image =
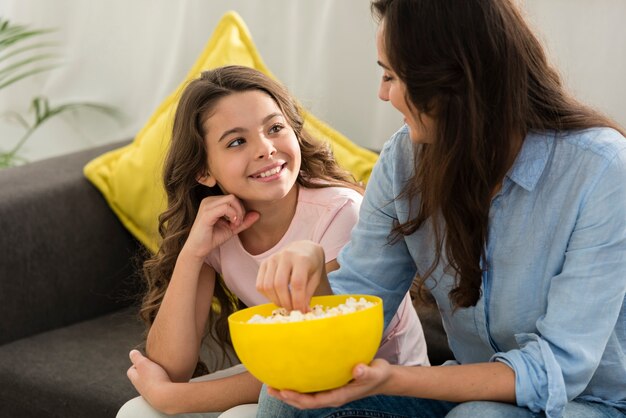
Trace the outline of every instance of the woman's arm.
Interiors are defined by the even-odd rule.
[[[337,407],[357,399],[378,394],[415,397],[460,402],[472,400],[485,400],[515,403],[515,376],[513,370],[506,365],[498,362],[447,366],[423,367],[393,366],[383,360],[377,359],[368,366],[363,364],[356,366],[353,372],[354,380],[345,386],[334,390],[310,394],[304,394],[285,390],[281,391],[269,388],[267,393],[293,406],[303,409],[327,407]]]
[[[503,363],[493,362],[462,365],[457,365],[426,367],[413,367],[391,366],[392,370],[388,384],[383,387],[383,393],[393,395],[409,396],[458,402],[463,402],[473,400],[487,400],[511,403],[515,403],[515,375],[512,369]]]

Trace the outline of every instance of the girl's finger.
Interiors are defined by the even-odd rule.
[[[267,259],[262,263],[257,276],[257,290],[265,296],[268,300],[277,305],[280,306],[280,301],[275,291],[273,280],[275,275],[276,267],[274,259],[271,257]]]
[[[227,195],[225,200],[230,207],[235,212],[234,219],[232,219],[233,224],[240,225],[246,215],[246,211],[242,203],[238,198],[233,195]]]
[[[226,220],[231,228],[232,229],[238,227],[241,222],[240,216],[237,210],[229,204],[225,203],[217,208],[215,208],[215,214],[220,214],[219,218]]]
[[[256,290],[260,293],[262,294],[272,302],[274,301],[270,298],[269,298],[265,291],[265,286],[264,282],[267,275],[268,263],[264,261],[260,264],[259,269],[257,273],[256,285]]]
[[[273,287],[279,301],[279,305],[290,311],[294,308],[291,298],[290,289],[290,279],[292,272],[292,266],[288,261],[280,257],[279,258],[275,271],[273,279]]]
[[[127,371],[127,376],[128,378],[134,386],[136,380],[138,377],[138,373],[137,369],[133,366],[131,366]]]
[[[300,310],[303,312],[308,312],[310,300],[316,287],[310,283],[315,283],[315,280],[311,280],[310,274],[310,270],[307,265],[307,259],[293,263],[293,267],[291,272],[290,289],[291,302],[294,309]],[[313,287],[313,292],[308,292],[311,286]]]
[[[267,268],[267,263],[263,262],[262,262],[259,267],[258,271],[257,272],[257,276],[255,286],[257,291],[261,293],[263,293],[262,281],[265,276],[265,272]]]
[[[208,214],[212,217],[225,219],[229,224],[237,226],[240,224],[244,217],[245,213],[245,209],[239,200],[234,195],[227,195],[218,197],[210,196],[203,199],[200,206],[199,213],[204,213]]]
[[[134,349],[129,352],[129,357],[134,366],[135,364],[136,366],[137,362],[144,356],[137,350]]]
[[[254,211],[249,211],[251,212],[246,213],[241,223],[233,233],[238,234],[243,231],[247,229],[259,219],[260,219],[260,215],[259,213]]]

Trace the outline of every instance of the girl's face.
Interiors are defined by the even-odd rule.
[[[382,67],[383,71],[378,95],[381,100],[390,102],[404,117],[404,121],[408,127],[411,140],[415,143],[432,143],[434,139],[434,133],[435,123],[432,117],[424,113],[419,112],[415,107],[408,105],[406,97],[406,85],[395,73],[389,64],[384,47],[383,24],[381,23],[377,31],[376,40],[378,55],[378,64]]]
[[[275,101],[266,93],[256,90],[231,94],[219,100],[212,113],[203,122],[208,160],[208,173],[197,180],[210,188],[217,184],[226,194],[233,194],[245,202],[274,201],[284,198],[294,187],[301,165],[301,154],[299,144],[294,132]]]

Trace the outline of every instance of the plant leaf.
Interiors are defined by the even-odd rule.
[[[26,52],[37,50],[46,49],[59,46],[59,44],[54,42],[42,42],[40,43],[27,45],[27,46],[17,48],[13,48],[9,51],[0,56],[0,62],[5,61],[12,57],[17,56]],[[54,56],[58,56],[55,53]]]
[[[33,75],[39,73],[47,71],[57,67],[59,65],[51,65],[49,66],[36,68],[25,72],[6,81],[0,83],[0,89],[12,84],[22,79]]]
[[[47,51],[44,49],[57,45],[55,43],[45,42],[39,42],[40,37],[54,31],[50,29],[31,30],[24,26],[13,24],[8,20],[0,17],[0,63],[4,64],[0,68],[0,89],[8,86],[30,76],[56,68],[59,64],[49,62],[54,58],[58,55]],[[0,116],[10,117],[20,123],[25,130],[22,136],[9,152],[0,152],[0,168],[11,167],[27,160],[17,154],[24,144],[42,123],[53,117],[64,112],[86,108],[100,112],[117,120],[121,119],[122,113],[114,107],[97,103],[85,102],[68,103],[51,107],[48,99],[42,95],[32,99],[31,106],[34,113],[34,120],[31,125],[23,116],[16,112],[8,112]]]
[[[52,54],[41,54],[16,62],[12,64],[8,65],[0,70],[0,77],[4,78],[8,77],[11,73],[19,70],[23,67],[32,63],[56,57],[56,55]]]
[[[89,102],[83,102],[67,103],[55,106],[51,106],[48,99],[42,95],[33,99],[31,106],[35,114],[35,120],[32,126],[28,127],[33,130],[52,117],[65,112],[79,110],[84,108],[96,111],[104,114],[118,121],[122,118],[122,113],[114,107],[97,103]]]
[[[10,26],[1,31],[0,32],[0,49],[4,49],[13,44],[17,42],[21,42],[25,39],[29,39],[47,34],[55,31],[51,29],[29,30],[23,26],[16,25],[14,26]]]
[[[3,62],[4,66],[0,68],[0,89],[8,86],[27,77],[56,68],[57,64],[46,64],[46,62],[58,56],[52,53],[44,53],[41,49],[51,44],[45,42],[27,43],[53,31],[52,29],[39,29],[33,30],[21,25],[11,24],[9,20],[0,17],[0,62]],[[15,57],[19,57],[19,61],[11,62]]]

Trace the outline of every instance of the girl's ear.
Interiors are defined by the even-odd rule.
[[[198,175],[197,179],[198,183],[199,183],[211,188],[217,186],[217,181],[208,171]]]

